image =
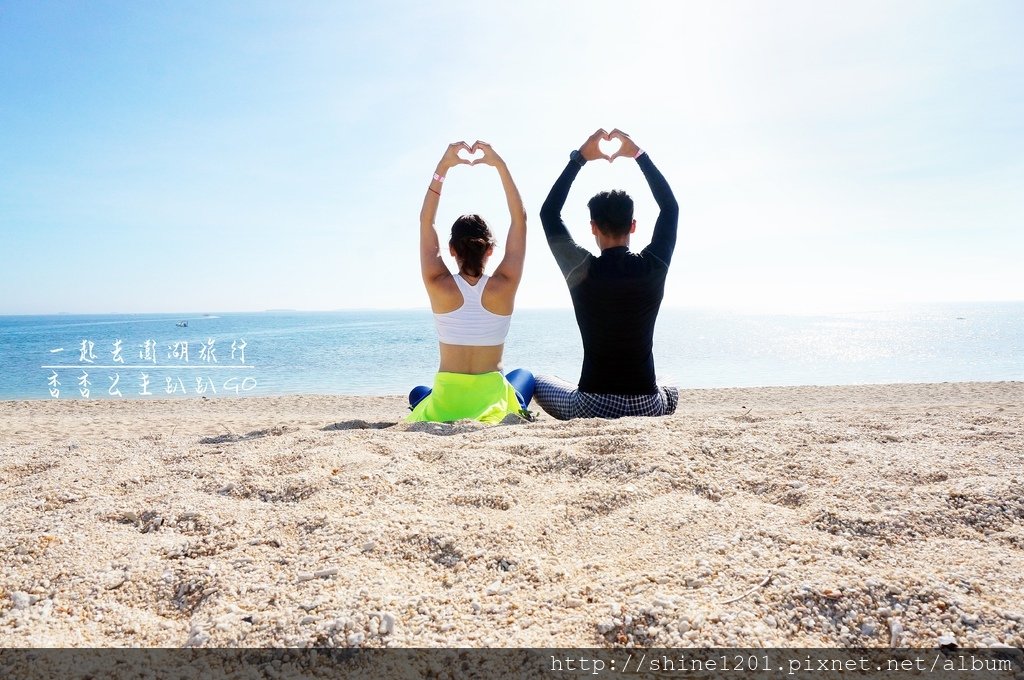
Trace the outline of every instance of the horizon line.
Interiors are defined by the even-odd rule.
[[[194,317],[199,320],[222,314],[314,313],[377,312],[429,311],[429,304],[415,307],[360,307],[325,309],[275,308],[259,310],[218,310],[206,312],[188,311],[160,311],[130,312],[118,311],[42,312],[0,313],[0,317],[65,316],[93,316],[110,315],[123,316],[152,315]],[[979,299],[975,300],[939,300],[883,301],[859,304],[838,303],[832,308],[836,311],[866,310],[874,308],[886,308],[919,305],[990,304],[1005,304],[1024,303],[1024,299]],[[660,309],[693,310],[753,311],[760,305],[752,304],[693,304],[689,305],[663,305]],[[788,309],[781,306],[761,306],[771,313],[813,313],[830,311],[826,307],[819,305],[798,306]],[[513,313],[520,311],[574,311],[572,306],[528,306],[517,306]]]

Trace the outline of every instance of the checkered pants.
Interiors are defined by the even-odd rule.
[[[678,402],[679,393],[676,387],[659,387],[656,393],[648,395],[632,395],[602,394],[582,392],[575,386],[557,377],[537,375],[534,396],[535,401],[546,413],[559,420],[597,417],[610,419],[628,416],[662,416],[674,413]]]

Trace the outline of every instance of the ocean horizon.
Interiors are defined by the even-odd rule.
[[[278,310],[260,312],[0,315],[0,352],[5,368],[0,385],[0,399],[78,399],[265,396],[303,393],[357,395],[403,394],[417,384],[430,384],[437,367],[437,339],[428,309],[308,311]],[[910,304],[870,311],[822,313],[760,313],[694,308],[663,308],[656,328],[654,353],[659,382],[689,388],[1024,380],[1024,302]],[[582,360],[582,346],[572,309],[517,309],[505,349],[505,370],[520,367],[577,381]]]

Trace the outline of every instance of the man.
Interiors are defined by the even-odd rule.
[[[602,129],[594,133],[579,149],[571,152],[569,162],[553,186],[540,212],[547,241],[568,285],[584,346],[584,360],[578,388],[555,377],[537,376],[534,396],[538,404],[550,415],[561,420],[583,417],[659,416],[674,413],[678,399],[678,388],[657,386],[652,349],[654,328],[663,297],[665,281],[675,244],[679,207],[666,181],[645,152],[640,149],[628,135],[616,129],[609,133]],[[633,157],[644,174],[660,209],[650,244],[639,253],[629,251],[630,235],[636,230],[632,199],[623,191],[601,192],[589,200],[592,232],[602,253],[597,257],[574,242],[560,214],[574,179],[585,164],[603,157],[610,162],[619,157]],[[600,152],[600,140],[620,139],[621,147],[612,157]]]

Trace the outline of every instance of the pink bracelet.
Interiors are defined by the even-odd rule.
[[[438,183],[443,183],[445,176],[440,175],[434,172],[433,177],[434,180],[440,182]]]

